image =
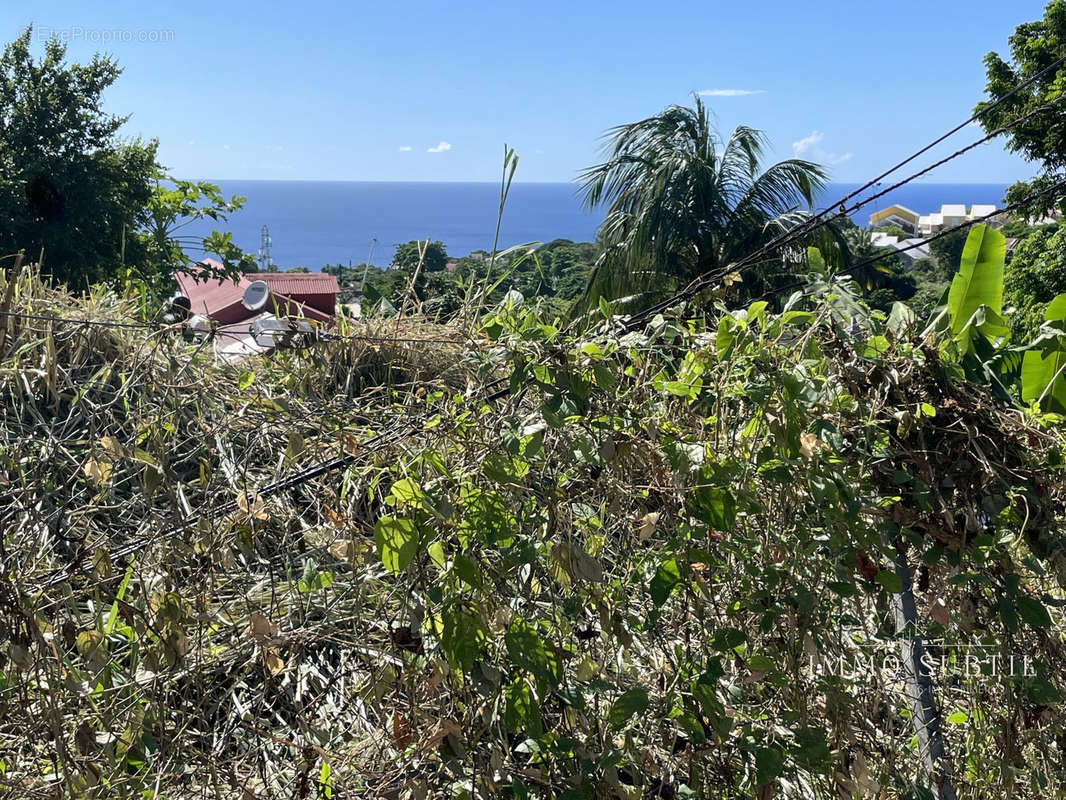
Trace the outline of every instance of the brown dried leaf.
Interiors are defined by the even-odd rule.
[[[803,433],[800,437],[800,455],[805,458],[814,458],[824,446],[824,445],[817,435],[812,433]]]
[[[638,532],[638,536],[641,541],[646,541],[650,539],[654,531],[660,517],[660,512],[649,512],[642,517],[640,521],[640,527]]]
[[[99,441],[100,448],[115,462],[123,458],[124,452],[122,447],[118,440],[110,436],[102,436]]]
[[[253,612],[250,618],[249,629],[249,634],[260,644],[264,644],[276,636],[278,630],[277,625],[272,622],[262,614],[258,612]]]
[[[239,510],[251,517],[258,520],[265,520],[269,519],[269,515],[266,511],[266,503],[259,494],[251,490],[245,491],[238,491],[236,498],[236,504]]]
[[[112,470],[112,464],[107,461],[99,461],[91,456],[83,466],[83,473],[97,485],[105,484],[110,477]]]
[[[412,737],[412,731],[410,725],[398,711],[394,712],[392,721],[394,746],[399,750],[405,750],[410,744]]]
[[[273,676],[278,674],[284,670],[286,666],[277,649],[271,646],[264,647],[263,654],[264,664],[269,674]]]

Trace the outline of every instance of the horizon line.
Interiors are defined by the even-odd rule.
[[[259,178],[237,177],[195,177],[182,180],[218,182],[227,181],[286,183],[370,183],[393,184],[479,184],[499,186],[500,180],[441,180],[419,179],[373,179],[351,178]],[[915,180],[906,185],[936,186],[941,185],[969,185],[976,186],[1009,185],[1028,179],[1022,178],[996,180],[992,179],[978,180],[932,181]],[[523,181],[515,179],[513,184],[540,185],[577,185],[576,179],[566,180],[529,180]],[[855,179],[827,181],[826,186],[851,184],[860,185],[867,181]]]

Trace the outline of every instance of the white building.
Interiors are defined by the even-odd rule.
[[[890,226],[898,227],[908,233],[913,234],[917,232],[917,227],[920,215],[904,206],[896,204],[876,212],[870,216],[870,228]]]
[[[939,212],[919,216],[918,231],[922,236],[930,236],[940,232],[974,220],[989,216],[998,209],[994,204],[974,204],[968,209],[964,204],[943,204]],[[986,222],[997,227],[1000,223],[996,217],[992,217]]]

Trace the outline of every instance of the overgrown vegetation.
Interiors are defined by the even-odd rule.
[[[150,183],[132,240],[144,267],[102,258],[91,275],[111,282],[76,296],[42,278],[41,267],[5,257],[0,294],[0,788],[10,797],[562,798],[1041,798],[1066,795],[1063,631],[1066,372],[1066,298],[1055,279],[1059,232],[1027,229],[1008,268],[1006,238],[985,225],[938,240],[937,261],[909,271],[852,225],[819,229],[822,251],[796,243],[641,323],[618,313],[733,263],[802,219],[821,171],[792,161],[760,172],[758,134],[743,128],[721,146],[698,102],[617,130],[609,160],[586,175],[590,199],[612,202],[602,240],[477,253],[449,265],[442,242],[403,247],[400,270],[331,269],[373,312],[357,323],[345,316],[322,342],[233,365],[213,355],[223,331],[201,339],[156,314],[168,267],[196,247],[221,254],[228,274],[244,259],[225,236],[190,244],[177,232],[188,218],[223,218],[241,205],[206,183]],[[94,100],[118,72],[109,61],[65,69],[58,44],[35,66],[22,39],[7,50],[0,68],[80,81],[104,151],[116,143]],[[4,172],[9,209],[33,174]],[[31,215],[20,230],[35,246],[46,221]],[[505,147],[501,213],[517,158]],[[0,168],[15,163],[0,140]]]
[[[949,776],[963,797],[1051,796],[1062,790],[1061,652],[1063,443],[1050,415],[1017,412],[996,392],[1011,391],[1000,324],[1003,239],[983,229],[972,235],[947,306],[927,329],[900,305],[886,318],[868,314],[843,285],[821,282],[783,304],[660,318],[633,332],[609,316],[580,336],[545,324],[534,310],[504,305],[484,319],[473,337],[408,318],[339,331],[350,338],[240,366],[216,365],[205,347],[172,332],[38,320],[58,311],[95,320],[139,318],[130,302],[101,291],[79,304],[21,273],[13,308],[36,318],[7,317],[2,347],[5,633],[1,781],[13,795],[51,791],[74,796],[657,797],[920,797],[927,786],[898,662],[900,642],[918,633],[934,644]],[[1066,333],[1056,321],[1020,379],[1030,387],[1059,352]],[[917,629],[898,631],[892,603],[914,576]],[[1041,403],[1052,409],[1061,376],[1051,369]],[[317,463],[348,453],[341,473],[318,473]],[[480,389],[497,378],[513,390],[493,401]],[[278,491],[261,489],[286,474],[297,477]]]

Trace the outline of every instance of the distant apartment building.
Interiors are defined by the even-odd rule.
[[[903,206],[896,204],[876,212],[870,216],[870,228],[891,226],[898,227],[908,233],[913,234],[917,232],[920,218],[919,214]]]
[[[994,204],[974,204],[968,208],[962,204],[943,204],[939,212],[919,216],[918,225],[918,232],[923,236],[930,236],[968,222],[988,216],[996,212],[997,208]],[[988,224],[999,227],[1000,222],[997,217],[992,217],[987,220]]]

